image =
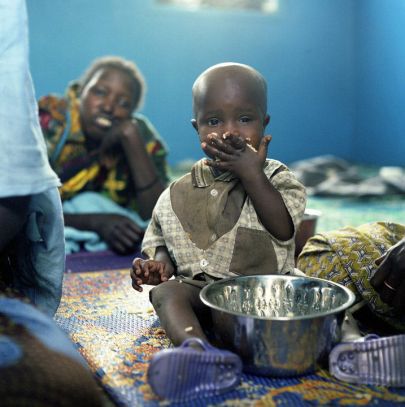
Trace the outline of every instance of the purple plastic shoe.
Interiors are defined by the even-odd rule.
[[[237,386],[240,381],[242,370],[242,363],[240,357],[229,351],[218,349],[198,338],[190,338],[183,342],[181,346],[176,348],[163,350],[157,353],[151,360],[148,370],[148,381],[154,392],[161,397],[174,401],[182,401],[191,399],[200,396],[211,396],[223,393]],[[202,352],[189,346],[193,343],[196,343],[203,348]]]
[[[329,369],[331,374],[337,378],[344,381],[355,383],[401,387],[405,385],[405,335],[399,335],[380,338],[375,335],[367,335],[363,341],[358,341],[342,343],[334,347],[329,356]]]

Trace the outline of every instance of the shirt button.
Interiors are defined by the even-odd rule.
[[[218,195],[218,191],[216,189],[212,189],[210,192],[211,196],[216,197]]]
[[[206,259],[202,259],[200,262],[200,267],[205,268],[207,266],[208,266],[209,263],[208,262]]]
[[[210,239],[212,240],[210,241],[215,241],[217,239],[217,235],[215,234],[216,233],[212,234]]]

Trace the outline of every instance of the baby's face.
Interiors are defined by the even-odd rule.
[[[235,75],[225,77],[221,76],[212,78],[206,82],[206,84],[195,98],[196,114],[196,118],[193,124],[198,131],[201,142],[205,142],[209,143],[208,135],[216,132],[219,138],[225,133],[229,132],[234,135],[238,135],[244,139],[250,139],[250,144],[257,149],[263,136],[265,128],[269,120],[269,116],[263,111],[263,107],[259,101],[263,99],[260,94],[261,90],[257,86],[253,86],[252,81],[242,76]]]

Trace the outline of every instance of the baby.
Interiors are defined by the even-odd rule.
[[[173,183],[161,195],[156,205],[141,248],[148,259],[134,258],[131,274],[134,290],[142,291],[142,284],[157,285],[151,291],[151,301],[170,340],[178,347],[161,351],[152,359],[148,372],[149,382],[158,395],[174,400],[187,399],[203,394],[217,394],[237,386],[241,374],[242,364],[239,357],[233,353],[213,347],[209,342],[210,310],[200,301],[199,292],[203,286],[219,279],[241,275],[256,274],[294,273],[294,237],[304,212],[306,201],[305,189],[282,162],[266,158],[271,136],[265,136],[264,131],[270,120],[267,110],[267,85],[262,75],[250,66],[236,63],[223,63],[209,68],[198,77],[193,86],[193,125],[199,136],[202,149],[209,158],[198,161],[189,173]]]

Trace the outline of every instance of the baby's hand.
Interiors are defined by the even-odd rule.
[[[142,292],[143,290],[141,286],[143,284],[153,285],[157,285],[169,279],[172,273],[169,271],[165,263],[159,261],[151,260],[150,259],[146,260],[139,258],[134,258],[132,265],[132,269],[130,270],[130,274],[132,281],[132,286],[136,291]]]
[[[251,144],[251,139],[249,138],[244,139],[238,134],[232,134],[232,133],[228,131],[222,135],[222,140],[228,145],[232,146],[234,149],[244,151],[247,146],[251,148],[255,151],[256,151],[252,145]]]
[[[256,177],[258,173],[262,171],[263,165],[267,155],[268,146],[271,140],[271,136],[263,136],[257,149],[252,145],[252,141],[249,137],[244,137],[237,133],[226,132],[220,138],[215,132],[208,135],[208,142],[202,143],[202,148],[208,156],[213,158],[213,161],[207,160],[205,164],[223,171],[230,171],[240,179],[244,178],[249,179]]]

